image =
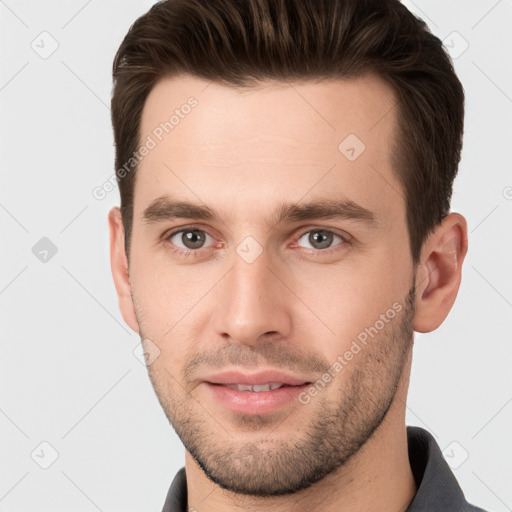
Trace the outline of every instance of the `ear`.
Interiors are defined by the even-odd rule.
[[[431,332],[440,326],[447,316],[452,307],[457,295],[461,280],[462,265],[468,248],[467,229],[467,223],[464,217],[457,213],[449,213],[427,239],[422,248],[420,261],[416,273],[416,307],[413,325],[414,330],[421,333]]]
[[[139,328],[131,294],[131,285],[129,279],[128,261],[126,255],[124,243],[125,234],[121,214],[119,207],[114,207],[109,212],[108,217],[110,236],[110,249],[111,269],[118,297],[119,305],[123,318],[130,328],[139,334]]]

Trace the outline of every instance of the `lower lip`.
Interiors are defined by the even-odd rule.
[[[206,386],[218,401],[226,408],[233,412],[244,414],[251,414],[255,415],[269,413],[297,399],[298,395],[307,388],[309,384],[294,386],[286,386],[274,390],[257,392],[249,391],[241,391],[221,385],[205,382]]]

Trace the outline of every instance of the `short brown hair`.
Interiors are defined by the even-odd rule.
[[[403,186],[407,212],[407,225],[413,263],[418,264],[423,241],[449,212],[453,181],[457,173],[462,147],[464,112],[464,90],[454,71],[451,59],[439,39],[430,32],[424,21],[414,15],[397,0],[165,0],[155,4],[131,26],[118,50],[113,63],[113,90],[111,110],[116,152],[115,165],[118,170],[126,164],[139,146],[142,109],[149,92],[160,78],[186,73],[201,78],[240,88],[255,86],[267,79],[287,82],[357,77],[369,72],[375,73],[391,86],[397,99],[397,129],[394,135],[393,168]],[[118,174],[126,252],[128,259],[133,221],[133,203],[136,172],[135,167],[132,172]]]

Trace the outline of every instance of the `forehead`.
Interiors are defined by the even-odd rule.
[[[403,200],[400,185],[392,169],[390,160],[395,127],[395,97],[391,88],[380,78],[370,74],[358,78],[312,82],[262,82],[258,87],[246,89],[230,87],[186,75],[165,78],[156,83],[148,96],[143,109],[140,128],[141,142],[151,148],[138,164],[135,192],[135,214],[140,213],[149,202],[164,194],[180,195],[188,199],[210,200],[222,205],[230,198],[230,206],[243,208],[244,201],[260,202],[299,199],[307,194],[335,198],[340,194],[365,206],[384,209],[397,208]]]
[[[304,142],[316,142],[322,140],[329,144],[333,135],[335,140],[347,132],[357,133],[361,138],[378,127],[377,131],[383,133],[394,127],[394,108],[396,101],[394,93],[387,83],[373,73],[359,77],[348,79],[294,82],[263,81],[253,88],[237,88],[208,81],[188,75],[161,78],[153,87],[144,104],[141,121],[141,134],[150,134],[164,122],[171,120],[173,138],[178,143],[198,144],[219,141],[223,138],[241,138],[287,134]],[[183,122],[188,117],[195,119],[193,142],[185,128],[188,123]],[[198,103],[189,109],[187,104],[192,98]],[[195,129],[201,122],[205,128],[200,132]]]

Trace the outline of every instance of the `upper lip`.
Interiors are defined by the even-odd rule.
[[[233,384],[258,385],[270,383],[278,383],[290,385],[302,385],[307,383],[310,381],[276,370],[268,370],[255,373],[244,373],[237,371],[227,371],[211,375],[205,378],[204,381],[211,383],[228,385]]]

